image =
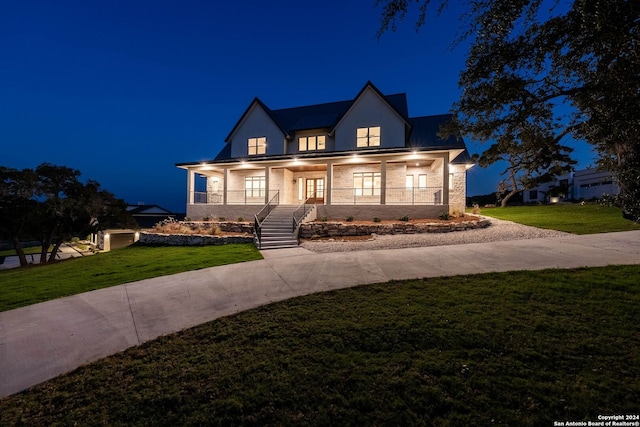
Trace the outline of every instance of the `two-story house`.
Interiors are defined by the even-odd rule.
[[[340,220],[350,216],[356,219],[397,219],[402,216],[413,218],[437,218],[442,212],[465,211],[466,171],[472,165],[462,138],[441,139],[437,134],[439,127],[450,119],[450,115],[409,117],[406,94],[384,95],[369,81],[353,99],[323,104],[273,110],[258,99],[254,99],[225,139],[226,144],[213,160],[202,162],[177,163],[177,167],[187,170],[187,216],[193,219],[226,217],[234,220],[240,217],[250,220],[270,201],[282,205],[299,205],[304,202],[316,204],[317,216]]]

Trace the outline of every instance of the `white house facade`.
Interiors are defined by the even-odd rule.
[[[606,195],[617,195],[619,192],[619,188],[611,172],[590,168],[572,172],[558,177],[555,180],[525,191],[523,195],[523,201],[526,203],[547,202],[558,196],[561,199],[578,201],[585,200],[599,199]]]
[[[444,212],[464,211],[466,194],[466,171],[472,165],[463,140],[458,137],[440,138],[437,134],[440,126],[450,120],[450,115],[409,117],[405,93],[385,96],[369,81],[352,100],[273,110],[256,98],[242,115],[225,140],[225,147],[211,161],[182,163],[175,165],[187,171],[187,200],[186,215],[193,219],[210,218],[251,219],[268,203],[286,205],[315,204],[318,218],[341,219],[351,215],[354,219],[398,219],[401,215],[413,218],[434,218]]]

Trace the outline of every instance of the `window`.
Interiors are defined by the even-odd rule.
[[[248,138],[248,155],[260,155],[266,153],[266,137],[259,137],[255,138]]]
[[[369,172],[365,172],[361,173],[353,173],[354,181],[354,194],[357,196],[379,196],[381,193],[381,173]]]
[[[418,177],[418,188],[425,189],[427,188],[427,175],[425,174],[420,174]]]
[[[266,184],[264,176],[259,177],[245,177],[245,194],[247,198],[254,197],[265,197],[265,192]]]
[[[319,136],[299,137],[299,151],[303,151],[324,150],[325,148],[325,138],[324,134]]]
[[[529,199],[532,200],[537,200],[538,198],[538,191],[536,190],[530,190],[529,193]]]
[[[414,176],[412,175],[407,175],[406,178],[406,188],[413,188],[414,186]]]
[[[379,126],[373,127],[357,128],[357,148],[366,147],[380,146],[380,128]]]

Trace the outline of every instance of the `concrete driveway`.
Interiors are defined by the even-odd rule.
[[[136,282],[59,299],[0,313],[0,398],[15,393],[91,362],[152,339],[258,306],[306,294],[392,280],[518,270],[536,270],[550,268],[569,268],[627,264],[640,264],[640,231],[431,247],[318,254],[299,248],[264,251],[262,260],[210,268]]]

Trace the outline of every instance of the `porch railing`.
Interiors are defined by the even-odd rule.
[[[254,233],[255,231],[258,247],[261,247],[261,226],[265,219],[271,212],[279,203],[279,191],[276,191],[275,194],[269,201],[254,217]]]
[[[265,196],[265,190],[260,191],[240,190],[231,190],[227,192],[227,205],[260,205],[264,204]],[[199,192],[195,191],[193,195],[194,204],[209,204],[220,205],[224,204],[224,198],[222,193],[218,192]],[[272,190],[268,192],[270,200],[278,191],[278,190]]]
[[[315,193],[311,193],[313,194],[303,201],[293,213],[292,218],[292,232],[294,232],[299,225],[302,220],[306,217],[308,213],[316,204],[317,199]]]
[[[439,205],[443,204],[443,195],[442,187],[425,187],[421,188],[413,187],[402,187],[398,188],[386,188],[385,195],[385,205]],[[377,188],[335,188],[331,190],[331,205],[377,205],[381,203],[382,198],[381,189]]]
[[[395,187],[386,189],[385,196],[385,204],[390,205],[443,205],[443,187]],[[331,205],[377,205],[381,203],[381,188],[333,188],[331,192]],[[263,205],[265,198],[265,191],[231,190],[227,192],[227,205]],[[215,204],[220,205],[224,203],[224,199],[221,193],[194,192],[194,204]],[[268,193],[271,200],[278,194],[279,190],[273,190]],[[322,197],[326,203],[324,192],[317,197]]]

